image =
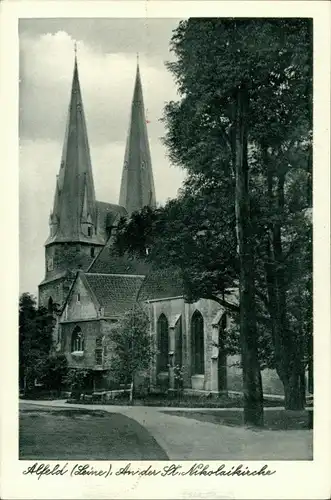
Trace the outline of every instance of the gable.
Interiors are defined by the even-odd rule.
[[[90,291],[84,283],[81,275],[78,275],[74,283],[69,296],[66,304],[65,309],[61,317],[61,321],[77,321],[83,319],[92,319],[98,317],[98,306],[92,296]]]

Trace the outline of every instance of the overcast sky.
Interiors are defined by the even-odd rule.
[[[184,177],[184,172],[170,164],[160,139],[165,133],[160,120],[165,102],[178,98],[172,77],[163,64],[173,57],[169,52],[169,43],[173,29],[177,26],[179,21],[175,19],[35,19],[20,20],[20,293],[27,291],[36,294],[38,285],[44,276],[44,243],[49,233],[48,220],[52,207],[56,178],[59,168],[69,101],[74,59],[74,40],[77,40],[79,73],[88,131],[97,200],[118,203],[122,167],[136,67],[136,55],[138,51],[145,103],[147,112],[149,136],[156,190],[157,201],[163,204],[168,198],[175,197]]]

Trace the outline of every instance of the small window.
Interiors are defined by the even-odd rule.
[[[102,350],[103,349],[96,349],[95,352],[95,361],[96,365],[102,365],[102,360],[103,358],[102,353],[103,355]]]
[[[89,225],[87,229],[88,233],[88,236],[91,236],[92,234],[92,229]]]
[[[93,246],[90,250],[90,254],[93,259],[95,255],[95,249]]]
[[[80,303],[80,293],[77,293],[77,303]]]

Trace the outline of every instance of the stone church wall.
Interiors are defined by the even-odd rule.
[[[205,370],[203,384],[203,390],[210,391],[214,390],[214,386],[212,378],[216,375],[212,373],[213,336],[214,333],[212,324],[217,312],[221,310],[220,305],[213,301],[204,299],[202,299],[193,304],[185,304],[186,322],[188,329],[188,333],[187,337],[188,341],[187,346],[187,351],[188,367],[192,367],[192,363],[191,358],[192,354],[191,349],[191,320],[194,312],[197,310],[202,314],[204,322],[204,343],[205,357],[204,362]],[[190,378],[194,374],[190,371]],[[200,376],[195,376],[196,378]]]
[[[150,322],[151,334],[154,340],[154,348],[157,349],[157,323],[161,314],[165,315],[168,321],[169,327],[178,315],[181,315],[182,323],[183,357],[183,363],[185,366],[185,354],[186,350],[185,347],[187,342],[186,337],[186,332],[184,308],[184,300],[180,298],[166,299],[158,301],[149,301],[148,307]],[[154,388],[157,384],[157,367],[155,361],[152,365],[151,374],[151,383]],[[170,351],[172,347],[170,342],[169,343]]]
[[[72,243],[56,243],[46,247],[45,252],[46,274],[46,280],[51,279],[61,272],[68,270],[78,270],[79,268],[86,270],[92,262],[94,258],[97,254],[100,248],[100,246],[86,244]],[[94,256],[91,255],[91,248],[94,247]]]
[[[242,370],[239,365],[240,361],[240,355],[234,356],[229,356],[227,360],[227,370],[228,390],[230,391],[239,392],[243,391]],[[277,374],[276,370],[267,368],[261,371],[262,383],[263,390],[264,394],[275,395],[284,395],[283,385]]]
[[[218,380],[217,355],[218,349],[213,346],[213,341],[217,342],[218,329],[213,325],[216,315],[224,310],[220,305],[213,301],[202,299],[197,302],[192,304],[184,303],[184,299],[169,299],[158,301],[150,301],[147,308],[151,323],[151,334],[154,336],[155,348],[157,347],[157,323],[158,319],[162,313],[166,316],[170,325],[173,318],[181,314],[182,320],[183,358],[184,374],[184,387],[187,389],[194,389],[195,379],[200,379],[200,383],[205,391],[218,392]],[[194,376],[192,380],[191,319],[193,314],[197,310],[203,315],[204,325],[205,369],[204,376]],[[242,379],[242,370],[240,366],[240,355],[227,356],[226,362],[227,384],[227,391],[242,392],[243,388]],[[263,389],[265,394],[283,395],[283,386],[277,375],[276,370],[266,369],[262,371],[262,377]],[[151,380],[152,387],[157,387],[156,363],[152,365]],[[171,328],[169,332],[171,338]]]
[[[212,360],[213,346],[212,342],[213,334],[213,328],[212,323],[215,316],[221,308],[216,302],[203,299],[193,304],[185,303],[183,298],[176,298],[157,301],[150,301],[149,306],[149,311],[151,323],[151,332],[154,337],[155,345],[155,349],[157,346],[157,323],[158,319],[162,313],[168,318],[169,327],[180,314],[182,322],[182,341],[183,363],[184,373],[183,380],[185,388],[192,388],[191,329],[191,319],[195,310],[199,310],[203,316],[204,322],[205,371],[204,376],[197,376],[196,378],[202,378],[202,386],[204,390],[209,391],[213,390],[212,375]],[[156,385],[157,381],[156,364],[153,365],[151,377],[152,385]],[[170,350],[174,350],[174,345],[171,345],[171,327],[170,329]]]
[[[100,333],[100,321],[96,320],[85,321],[65,322],[61,323],[61,349],[67,357],[69,367],[74,368],[94,368],[96,364],[95,359],[96,338]],[[72,334],[76,326],[80,327],[83,335],[84,335],[84,355],[81,357],[75,357],[71,355],[71,340]]]
[[[63,304],[67,294],[68,286],[66,286],[67,279],[61,278],[49,282],[44,284],[39,285],[39,305],[44,307],[48,307],[48,301],[51,296],[53,303],[57,304],[61,306]]]

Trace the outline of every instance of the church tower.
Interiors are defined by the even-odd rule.
[[[92,261],[98,249],[105,245],[105,237],[103,233],[98,227],[98,209],[95,194],[88,138],[78,71],[77,56],[75,52],[75,58],[70,101],[62,155],[59,173],[57,176],[53,209],[49,219],[50,233],[45,245],[46,272],[44,281],[39,285],[39,304],[46,306],[50,300],[57,303],[62,304],[72,281],[72,276],[78,268],[86,269]]]
[[[137,60],[137,66],[133,97],[132,101],[130,122],[126,145],[120,192],[119,204],[125,208],[130,216],[133,212],[141,209],[145,206],[156,207],[155,191],[151,160],[146,121],[139,64]]]

